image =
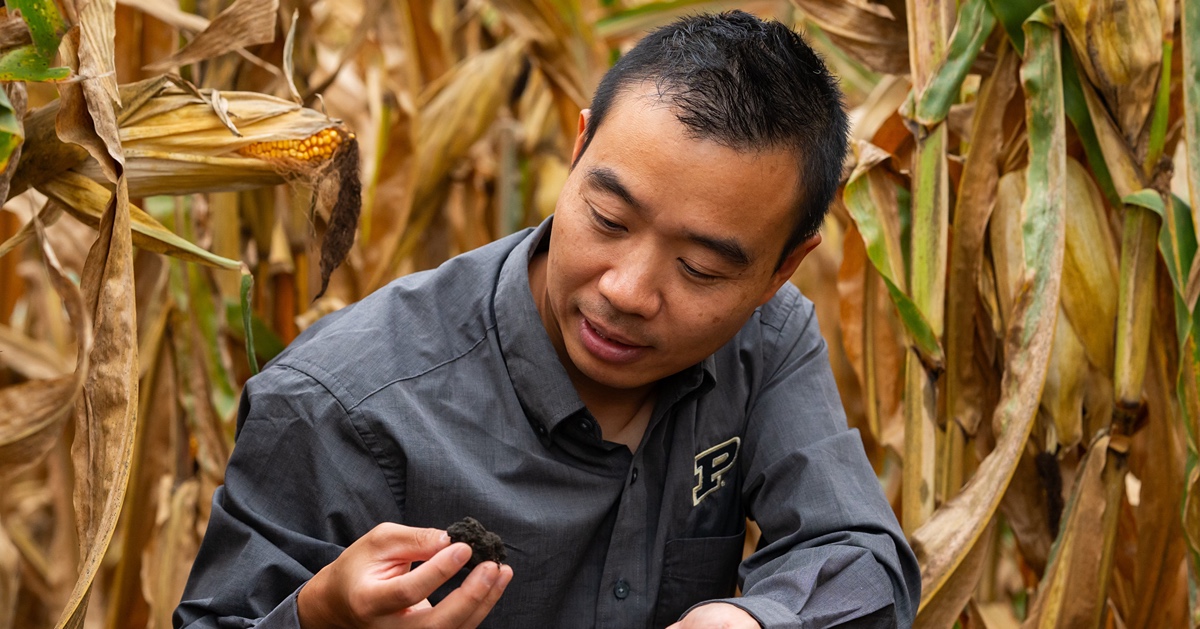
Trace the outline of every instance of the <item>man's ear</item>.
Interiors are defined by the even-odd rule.
[[[769,301],[783,284],[791,278],[804,258],[822,242],[822,236],[818,233],[797,245],[784,259],[782,264],[772,275],[768,289],[764,294],[758,305],[762,305]]]
[[[591,113],[590,109],[583,109],[580,113],[578,124],[578,132],[575,141],[570,162],[573,166],[581,154],[585,141],[585,135],[587,124],[591,117]]]

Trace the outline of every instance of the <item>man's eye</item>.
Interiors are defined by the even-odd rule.
[[[680,263],[686,273],[697,280],[708,281],[719,279],[719,277],[714,275],[708,274],[698,270],[690,265],[684,260],[680,259]]]
[[[605,231],[614,232],[624,231],[624,227],[620,224],[612,221],[606,218],[593,209],[589,208],[594,222]]]

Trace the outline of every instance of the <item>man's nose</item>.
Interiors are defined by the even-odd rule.
[[[615,261],[601,277],[598,286],[599,292],[615,309],[625,314],[635,315],[644,318],[652,318],[662,308],[662,298],[657,279],[658,277],[653,260],[648,256],[626,256],[619,260]]]

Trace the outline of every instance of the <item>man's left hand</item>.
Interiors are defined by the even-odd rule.
[[[751,616],[739,607],[726,603],[715,602],[707,604],[694,608],[680,621],[671,625],[666,629],[761,629],[761,625]]]

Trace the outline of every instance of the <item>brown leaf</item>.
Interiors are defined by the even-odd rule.
[[[991,543],[977,543],[964,558],[960,567],[943,587],[937,596],[921,607],[913,626],[924,627],[952,627],[975,591],[979,579],[989,564],[988,559],[991,554]],[[994,521],[983,533],[984,539],[993,540]]]
[[[1148,368],[1145,391],[1148,404],[1148,422],[1133,438],[1129,460],[1130,470],[1141,481],[1138,503],[1134,508],[1137,527],[1132,606],[1124,619],[1130,629],[1184,626],[1186,622],[1185,588],[1181,588],[1178,577],[1185,558],[1187,535],[1196,536],[1196,530],[1185,532],[1183,525],[1186,518],[1187,485],[1185,477],[1186,447],[1182,440],[1182,417],[1178,414],[1174,383],[1171,376],[1164,377],[1161,363],[1154,360]],[[1161,317],[1156,320],[1155,329],[1169,326]],[[1181,518],[1181,495],[1185,512]],[[1160,335],[1153,343],[1164,343]]]
[[[970,436],[974,434],[982,417],[979,389],[984,385],[974,357],[976,348],[975,331],[976,289],[984,247],[986,227],[991,216],[1000,174],[1000,160],[1004,139],[1003,132],[1004,112],[1016,91],[1019,57],[1006,43],[1002,48],[996,70],[983,86],[976,109],[973,131],[956,202],[951,243],[948,294],[954,297],[947,300],[946,348],[947,352],[946,401],[950,414]]]
[[[8,326],[0,324],[0,364],[31,380],[57,378],[67,373],[71,367],[64,356],[50,344],[32,338],[15,330]]]
[[[18,600],[18,595],[21,585],[21,571],[19,551],[13,543],[4,528],[0,525],[0,629],[11,629],[15,627],[15,617]]]
[[[278,0],[237,0],[210,22],[207,28],[176,53],[167,59],[148,65],[146,69],[155,72],[161,72],[176,66],[186,65],[207,59],[248,46],[273,42],[275,37],[275,19],[279,4]]]
[[[441,205],[441,198],[446,190],[445,181],[452,168],[493,123],[498,112],[510,96],[511,88],[519,75],[526,46],[525,40],[513,37],[455,67],[422,94],[419,117],[415,124],[414,165],[411,199],[399,214],[398,223],[401,227],[383,247],[385,263],[378,268],[370,284],[379,287],[394,277],[400,264],[408,255]]]
[[[210,21],[202,16],[187,12],[180,9],[177,2],[172,2],[168,0],[119,0],[120,4],[135,8],[169,25],[185,30],[196,32],[203,31],[210,25]]]
[[[131,204],[129,208],[134,245],[142,249],[209,266],[230,270],[240,268],[238,262],[214,255],[172,232],[151,216],[136,206]],[[98,228],[112,196],[111,192],[88,177],[69,170],[40,185],[40,189],[75,218],[93,228]]]
[[[74,493],[76,524],[81,552],[81,572],[57,627],[76,629],[82,626],[91,585],[110,542],[124,500],[135,431],[138,382],[137,335],[129,205],[127,188],[123,177],[117,181],[117,190],[101,221],[98,238],[85,262],[81,283],[87,309],[94,317],[95,345],[91,353],[91,369],[81,398],[75,406],[75,439],[72,450],[76,481]]]
[[[907,17],[903,2],[874,2],[867,0],[852,2],[830,2],[818,0],[792,0],[838,47],[874,71],[887,74],[906,74],[910,71]]]
[[[1044,572],[1057,529],[1051,527],[1049,520],[1047,486],[1037,468],[1034,456],[1028,452],[1023,452],[1009,486],[999,506],[1015,537],[1021,556],[1034,572],[1039,575]],[[1060,481],[1058,505],[1061,505],[1061,478]]]
[[[99,163],[107,179],[115,184],[120,176],[124,160],[114,105],[120,105],[120,96],[117,90],[113,44],[115,36],[115,0],[73,0],[68,11],[78,16],[78,23],[71,27],[64,39],[67,59],[79,80],[58,84],[62,101],[55,124],[58,135],[64,142],[72,142],[83,146]]]
[[[83,298],[78,287],[67,277],[46,239],[40,223],[34,218],[35,224],[45,263],[51,282],[67,310],[76,335],[77,355],[74,373],[45,380],[33,380],[17,385],[0,389],[0,479],[37,462],[53,447],[89,373],[89,358],[93,336]]]
[[[155,530],[142,562],[142,575],[143,593],[150,607],[150,618],[146,629],[168,629],[172,627],[171,616],[181,597],[190,571],[190,565],[200,547],[196,529],[200,483],[198,479],[187,479],[175,487],[173,475],[161,477],[158,489],[158,510]]]
[[[1105,610],[1106,592],[1112,555],[1107,553],[1115,540],[1116,524],[1124,489],[1125,455],[1109,450],[1109,436],[1102,436],[1091,443],[1075,483],[1067,509],[1065,526],[1054,548],[1046,574],[1040,583],[1037,596],[1023,625],[1025,629],[1063,627],[1099,627]]]

